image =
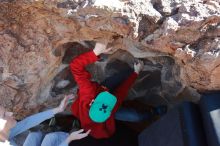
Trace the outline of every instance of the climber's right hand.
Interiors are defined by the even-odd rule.
[[[134,64],[134,70],[137,74],[141,73],[139,72],[142,71],[144,67],[144,65],[143,61],[139,60],[135,63]]]

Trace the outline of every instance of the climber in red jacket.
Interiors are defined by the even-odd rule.
[[[86,71],[86,66],[95,62],[99,59],[99,55],[103,53],[107,53],[113,49],[111,48],[106,48],[106,45],[97,42],[95,47],[92,51],[84,53],[78,56],[71,61],[70,68],[73,75],[78,85],[78,97],[72,105],[72,111],[73,115],[77,117],[80,121],[82,126],[86,131],[91,129],[90,135],[95,138],[107,138],[113,135],[115,131],[115,119],[114,117],[116,112],[126,97],[129,90],[135,81],[139,73],[143,67],[143,63],[139,62],[134,64],[134,70],[129,75],[117,88],[110,92],[110,90],[108,87],[101,85],[96,82],[90,81],[91,77],[90,73]]]

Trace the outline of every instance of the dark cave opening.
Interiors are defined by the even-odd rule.
[[[129,94],[126,100],[122,106],[128,108],[133,108],[138,111],[143,112],[148,112],[150,109],[159,105],[167,105],[167,103],[161,96],[161,71],[164,66],[159,63],[152,63],[152,61],[148,59],[142,59],[146,68],[139,74],[138,78],[135,83],[135,84],[129,92]],[[64,52],[62,60],[62,64],[65,66],[56,76],[53,81],[54,85],[51,91],[51,95],[56,96],[60,94],[67,94],[72,93],[76,91],[77,87],[76,83],[70,71],[69,65],[72,59],[78,55],[88,51],[90,51],[94,48],[95,42],[85,41],[80,43],[75,42],[71,42],[63,45]],[[118,55],[105,55],[101,55],[99,60],[95,63],[88,66],[87,69],[92,75],[94,81],[101,82],[106,78],[129,68],[133,68],[131,61],[126,59],[131,58],[129,53],[125,51],[117,51]],[[157,116],[150,120],[135,123],[131,122],[117,121],[116,124],[118,131],[116,131],[116,135],[120,135],[127,130],[128,136],[133,143],[137,141],[137,135],[147,127],[157,120],[158,120],[159,116]],[[76,118],[71,117],[68,117],[70,121]],[[116,136],[115,139],[117,139],[121,136]],[[91,142],[91,139],[85,143]],[[123,57],[127,55],[128,57]],[[60,119],[58,116],[58,121]],[[61,121],[61,126],[63,124]],[[134,134],[129,134],[129,132]],[[132,59],[135,60],[135,58]]]

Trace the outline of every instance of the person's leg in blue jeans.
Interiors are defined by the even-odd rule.
[[[44,138],[40,146],[58,146],[63,142],[64,142],[69,135],[68,133],[62,132],[51,132],[53,133],[48,133]]]
[[[23,146],[40,146],[43,139],[44,135],[41,131],[37,132],[32,132],[28,134],[27,138],[26,138],[24,143]]]
[[[152,115],[151,113],[141,113],[136,111],[135,109],[131,108],[127,108],[121,107],[115,114],[115,119],[117,120],[131,122],[138,122],[143,121],[149,119],[151,119]]]

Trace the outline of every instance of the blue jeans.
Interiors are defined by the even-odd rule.
[[[38,132],[33,132],[29,133],[29,134],[26,139],[23,145],[24,146],[58,146],[67,138],[69,134],[64,132],[54,132],[47,134],[44,136],[44,134],[40,131]]]
[[[139,122],[150,118],[151,116],[151,114],[149,113],[141,113],[137,111],[134,109],[121,107],[117,112],[116,111],[115,118],[116,120],[132,122]],[[128,69],[121,72],[115,74],[110,77],[105,79],[101,84],[102,85],[108,88],[110,93],[113,93],[116,88],[125,80],[126,80],[133,71],[132,69]]]
[[[131,108],[126,108],[122,107],[116,112],[115,117],[116,120],[131,122],[138,122],[146,120],[151,118],[153,116],[149,113],[141,113],[137,111],[136,110]]]

